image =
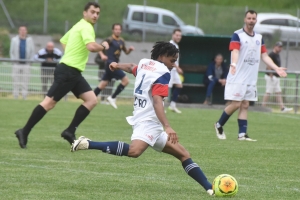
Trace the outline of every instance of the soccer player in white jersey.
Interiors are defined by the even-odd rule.
[[[269,66],[277,72],[279,76],[284,77],[286,76],[285,68],[279,68],[268,55],[264,42],[261,35],[252,31],[257,21],[257,13],[252,10],[248,10],[245,14],[244,22],[245,24],[243,28],[236,31],[232,36],[229,48],[231,52],[231,57],[230,72],[228,73],[224,96],[226,100],[231,100],[231,104],[226,107],[219,120],[215,124],[215,128],[218,139],[227,139],[222,128],[233,113],[239,109],[238,118],[238,128],[239,126],[238,140],[257,141],[252,139],[251,139],[247,133],[247,116],[249,104],[249,101],[257,101],[257,89],[256,85],[258,76],[259,64],[261,59]]]
[[[71,149],[72,152],[80,150],[92,149],[101,150],[105,153],[120,156],[125,156],[137,158],[150,146],[155,150],[159,152],[163,152],[172,155],[181,161],[183,167],[187,174],[195,180],[206,190],[209,195],[213,195],[212,186],[202,171],[197,164],[193,162],[188,151],[178,142],[178,138],[176,133],[171,127],[166,117],[164,110],[164,98],[168,96],[168,84],[170,80],[170,71],[178,58],[178,49],[172,44],[168,42],[157,42],[152,50],[151,59],[141,59],[137,67],[135,64],[124,64],[112,62],[109,67],[112,71],[120,69],[132,74],[136,77],[134,89],[134,111],[132,116],[126,118],[128,122],[133,128],[133,132],[130,145],[120,141],[106,142],[96,142],[82,136],[72,144]]]
[[[183,72],[181,68],[179,66],[179,58],[178,58],[172,70],[171,71],[171,78],[169,84],[169,88],[171,88],[171,100],[170,104],[169,109],[170,110],[176,113],[181,113],[181,111],[176,107],[176,103],[179,95],[182,88],[182,82],[180,78],[179,74],[183,74]],[[172,36],[172,40],[169,42],[175,45],[178,50],[179,48],[179,46],[178,45],[181,40],[182,36],[181,30],[179,29],[175,29],[173,32]]]

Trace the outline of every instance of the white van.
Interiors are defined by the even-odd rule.
[[[123,30],[130,33],[134,35],[141,35],[144,27],[145,32],[150,33],[160,34],[164,35],[171,34],[175,28],[180,28],[183,35],[204,35],[203,31],[199,28],[189,25],[185,25],[183,21],[173,12],[165,9],[154,7],[139,5],[128,5],[125,12],[123,19]],[[144,12],[145,14],[145,21],[144,18]]]

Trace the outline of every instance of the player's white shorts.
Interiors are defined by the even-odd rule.
[[[131,141],[136,140],[141,140],[147,143],[155,150],[161,152],[165,146],[167,141],[168,135],[164,131],[162,126],[160,123],[153,121],[143,121],[143,122],[136,123],[138,124],[132,126],[133,128],[133,133],[131,137]]]
[[[280,93],[281,91],[280,82],[280,78],[275,76],[272,76],[272,79],[270,76],[266,75],[265,74],[266,86],[266,93]]]
[[[168,87],[171,88],[172,88],[174,84],[182,84],[179,74],[176,69],[172,69],[170,73],[170,81]]]
[[[256,85],[249,85],[237,83],[229,83],[227,82],[225,86],[225,90],[224,94],[225,100],[244,101],[242,100],[251,101],[257,101],[257,89]]]

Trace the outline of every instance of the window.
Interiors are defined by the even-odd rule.
[[[283,26],[287,26],[287,20],[285,19],[268,19],[270,20],[265,20],[261,22],[261,24],[272,25]]]
[[[296,20],[290,20],[289,18],[288,22],[288,26],[293,27],[297,27],[297,22],[298,24],[299,29],[300,27],[299,21],[298,23]]]
[[[171,17],[169,16],[163,15],[163,22],[165,25],[178,26],[177,22]]]
[[[143,13],[141,12],[134,12],[132,16],[132,20],[139,21],[143,21]]]
[[[158,14],[148,13],[146,13],[146,22],[153,23],[157,23],[158,21]],[[132,16],[132,20],[139,21],[143,21],[143,12],[134,12]]]

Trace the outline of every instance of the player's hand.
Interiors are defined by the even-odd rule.
[[[106,61],[108,60],[108,57],[106,55],[102,55],[101,58],[101,60]]]
[[[133,51],[135,48],[132,46],[130,46],[129,49],[131,51]]]
[[[277,74],[281,77],[286,77],[287,76],[286,69],[287,68],[280,67],[275,70]]]
[[[109,49],[109,45],[107,41],[103,41],[102,44],[104,47],[105,45],[105,50],[108,50]]]
[[[179,74],[183,74],[183,70],[179,67],[177,67],[177,71]]]
[[[167,133],[168,137],[168,141],[172,141],[170,142],[174,144],[178,143],[178,137],[176,133],[171,127],[167,127],[166,129],[165,127],[165,132]]]
[[[118,63],[114,62],[112,62],[109,66],[110,70],[113,71],[117,70],[118,68],[117,67]]]
[[[230,64],[230,72],[233,76],[236,72],[236,65]]]

